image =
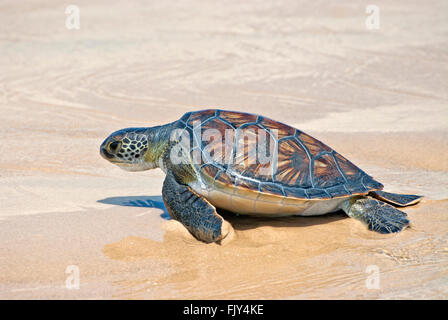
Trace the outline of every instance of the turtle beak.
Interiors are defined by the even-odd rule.
[[[108,152],[106,148],[105,147],[101,147],[100,150],[100,155],[104,158],[108,160],[112,159],[113,157],[114,159],[114,156]]]
[[[109,144],[110,139],[107,139],[101,144],[100,149],[100,154],[104,159],[109,160],[114,158],[114,155],[109,152],[107,147]]]

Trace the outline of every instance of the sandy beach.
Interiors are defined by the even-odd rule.
[[[6,0],[0,3],[0,209],[0,299],[448,299],[448,2],[440,0],[426,1],[375,1],[380,13],[379,29],[366,28],[367,8],[371,1],[197,1],[133,1],[114,3],[104,0],[78,1],[80,29],[67,29],[66,4],[52,0],[21,1]],[[235,238],[224,245],[199,243],[177,222],[170,219],[160,196],[164,175],[160,170],[128,173],[100,158],[99,145],[113,131],[127,127],[147,127],[175,121],[188,111],[216,108],[256,113],[290,124],[323,141],[385,185],[386,191],[425,195],[421,203],[404,209],[413,225],[399,234],[383,235],[368,231],[362,224],[340,212],[317,217],[255,218],[225,214],[235,230]],[[378,286],[368,286],[372,269],[377,271]],[[79,279],[79,287],[72,284],[73,275]]]

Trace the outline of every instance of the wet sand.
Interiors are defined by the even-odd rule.
[[[285,1],[281,4],[269,1],[229,2],[192,1],[116,4],[105,1],[77,1],[81,16],[81,30],[65,29],[65,6],[51,0],[27,2],[3,1],[0,5],[0,115],[0,299],[86,298],[91,299],[313,299],[395,299],[448,299],[448,41],[447,2],[431,1],[424,5],[416,1],[380,2],[381,20],[380,30],[365,30],[366,2],[330,4],[326,2]],[[110,132],[125,127],[158,125],[178,119],[184,112],[214,107],[258,113],[300,128],[334,148],[385,185],[387,191],[423,194],[426,198],[419,204],[405,209],[413,226],[397,235],[376,235],[340,212],[324,216],[264,219],[224,214],[235,229],[235,239],[223,246],[198,242],[176,222],[169,219],[161,201],[162,172],[157,170],[137,173],[125,172],[103,160],[98,153],[99,145]],[[80,289],[67,289],[67,266],[79,268]],[[372,267],[379,272],[379,288],[367,286]]]

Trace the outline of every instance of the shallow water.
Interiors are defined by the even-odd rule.
[[[2,1],[0,13],[3,22],[0,31],[0,133],[3,139],[0,148],[0,298],[272,298],[277,299],[348,298],[448,298],[448,100],[447,3],[439,0],[425,6],[416,1],[398,1],[380,5],[382,17],[380,30],[365,30],[365,2],[329,4],[325,2],[293,1],[218,2],[190,1],[113,4],[108,1],[77,1],[81,15],[81,30],[65,29],[65,7],[56,1],[42,0],[32,2]],[[98,154],[99,145],[110,132],[123,127],[156,125],[176,120],[185,112],[214,107],[258,113],[303,129],[338,151],[384,184],[387,191],[423,194],[426,200],[406,209],[413,226],[396,236],[369,233],[361,224],[338,213],[320,217],[304,218],[258,219],[227,215],[236,232],[234,240],[223,246],[199,243],[168,217],[160,199],[163,172],[127,173],[105,162]],[[80,289],[70,291],[66,286],[68,265],[80,270]]]

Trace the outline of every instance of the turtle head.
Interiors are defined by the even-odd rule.
[[[156,167],[155,163],[151,161],[149,141],[150,128],[126,128],[113,133],[101,143],[100,152],[101,156],[112,163],[127,171],[141,171],[151,169]]]

